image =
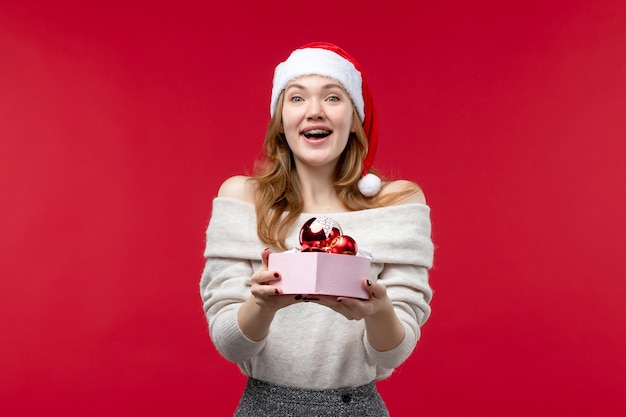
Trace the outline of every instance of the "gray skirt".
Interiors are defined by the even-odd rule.
[[[249,378],[234,417],[298,417],[302,416],[311,417],[389,417],[388,411],[373,382],[354,388],[315,390],[304,389],[281,386],[251,378]]]

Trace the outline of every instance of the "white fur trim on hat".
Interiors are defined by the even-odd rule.
[[[306,75],[321,75],[336,80],[343,86],[354,103],[361,121],[365,119],[364,102],[362,91],[362,78],[361,74],[350,61],[329,50],[321,48],[306,48],[294,50],[287,60],[281,63],[276,67],[274,75],[270,111],[272,117],[276,109],[279,95],[291,80]]]
[[[364,176],[358,181],[358,188],[363,195],[367,197],[371,197],[376,195],[381,190],[382,184],[381,179],[373,173],[369,173]]]

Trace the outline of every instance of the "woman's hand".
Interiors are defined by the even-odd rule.
[[[262,260],[262,266],[251,276],[251,293],[254,298],[255,303],[264,310],[271,311],[276,311],[297,302],[293,296],[282,295],[280,288],[276,287],[274,284],[281,279],[278,272],[268,270],[268,260],[272,250],[266,247],[261,254]]]
[[[240,307],[238,313],[238,323],[241,330],[246,337],[254,341],[259,341],[266,337],[268,333],[275,314],[278,310],[296,302],[293,296],[282,295],[280,289],[273,284],[280,279],[280,275],[272,271],[268,271],[268,260],[271,250],[267,247],[262,253],[262,266],[251,276],[251,295]]]
[[[395,313],[391,300],[388,296],[386,287],[380,283],[364,279],[363,285],[371,296],[368,300],[346,297],[322,296],[313,296],[307,300],[329,307],[350,320],[359,320],[364,319],[368,342],[376,351],[388,351],[398,346],[404,338],[404,328]]]
[[[363,280],[363,286],[370,295],[370,299],[362,299],[347,297],[326,296],[312,295],[305,299],[305,301],[312,301],[330,308],[341,314],[349,320],[360,320],[368,317],[373,316],[382,311],[393,311],[393,307],[390,300],[387,295],[386,287],[382,284],[375,281]]]

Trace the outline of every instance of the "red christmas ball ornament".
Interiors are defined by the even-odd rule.
[[[302,244],[300,251],[303,252],[326,252],[326,250],[322,247],[320,242],[313,242],[313,245],[310,244],[306,242]]]
[[[339,224],[334,219],[324,216],[310,218],[301,228],[299,238],[301,246],[302,245],[317,247],[324,247],[336,237],[342,235],[342,230]]]
[[[300,252],[325,252],[333,254],[338,254],[357,255],[358,251],[356,241],[351,237],[343,234],[341,227],[336,221],[329,217],[323,216],[317,216],[309,219],[301,228],[299,238],[301,246]]]
[[[355,240],[349,236],[345,235],[341,235],[334,238],[331,242],[329,248],[329,253],[337,254],[356,255],[358,251],[358,248]]]

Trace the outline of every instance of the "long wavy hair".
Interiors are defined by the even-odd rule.
[[[266,244],[287,250],[285,241],[289,230],[303,210],[304,204],[301,193],[301,185],[298,177],[292,152],[282,131],[283,92],[279,97],[276,110],[267,128],[264,144],[264,156],[255,163],[255,174],[251,179],[256,183],[254,200],[257,220],[257,233],[261,241]],[[340,156],[336,169],[334,187],[340,200],[348,210],[354,211],[384,206],[398,199],[403,195],[410,194],[417,190],[411,188],[393,195],[366,197],[360,192],[357,185],[362,173],[364,159],[368,150],[368,141],[355,108],[353,107],[354,132],[350,133],[350,137],[344,150]]]

